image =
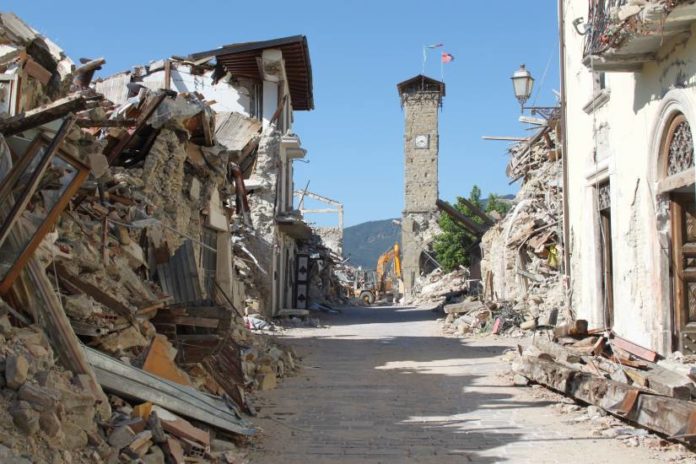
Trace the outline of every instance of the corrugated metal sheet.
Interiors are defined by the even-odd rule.
[[[186,386],[172,382],[122,362],[88,347],[83,347],[90,363],[94,369],[98,381],[103,388],[108,391],[113,391],[120,395],[144,401],[148,401],[163,407],[168,410],[230,432],[249,436],[254,434],[255,430],[251,424],[238,416],[237,411],[231,407],[223,398],[207,394]]]
[[[204,300],[204,294],[200,280],[192,240],[186,240],[170,259],[169,262],[157,265],[157,270],[161,286],[166,293],[173,297],[176,303],[196,303]]]

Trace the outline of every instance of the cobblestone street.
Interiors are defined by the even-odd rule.
[[[276,390],[261,393],[256,402],[259,412],[257,422],[263,431],[258,448],[250,456],[253,463],[402,463],[406,462],[545,463],[643,463],[660,462],[651,449],[627,447],[615,439],[593,436],[590,423],[575,423],[552,407],[552,403],[532,396],[530,388],[514,388],[503,374],[508,366],[501,356],[513,344],[510,340],[489,338],[465,340],[443,336],[432,311],[395,308],[349,308],[340,315],[324,317],[327,328],[288,329],[285,339],[303,359],[303,368],[297,376],[284,380]]]

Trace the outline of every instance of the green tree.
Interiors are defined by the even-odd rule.
[[[494,211],[499,213],[503,216],[509,211],[511,207],[510,203],[501,200],[499,196],[491,192],[488,197],[485,211],[489,213]]]
[[[438,262],[442,265],[444,272],[450,272],[460,266],[468,266],[470,262],[470,249],[476,244],[477,239],[455,222],[446,214],[441,214],[439,223],[442,233],[436,237],[433,246]],[[489,212],[496,211],[503,215],[509,210],[509,205],[494,194],[490,194],[485,209],[481,196],[481,191],[479,187],[474,185],[469,193],[468,200],[479,209]],[[484,222],[472,213],[461,197],[457,197],[453,207],[473,221],[480,224]]]

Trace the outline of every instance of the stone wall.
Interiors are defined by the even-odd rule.
[[[404,183],[405,187],[404,210],[402,221],[402,265],[405,290],[407,294],[411,293],[415,280],[420,274],[421,251],[427,248],[438,231],[436,202],[438,198],[438,149],[439,145],[438,124],[438,112],[442,95],[438,92],[419,92],[402,95],[405,118],[404,145]]]
[[[438,123],[438,112],[441,94],[433,92],[418,92],[411,95],[405,95],[403,99],[405,118],[404,149],[405,211],[416,212],[434,211],[436,207],[436,201],[438,197],[438,150],[439,146]],[[426,142],[425,148],[417,147],[415,139],[419,136],[425,136]]]

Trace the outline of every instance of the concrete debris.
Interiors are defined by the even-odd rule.
[[[469,282],[469,270],[464,268],[456,270],[446,274],[439,268],[427,275],[419,276],[416,280],[414,285],[413,296],[404,298],[403,304],[409,305],[437,307],[446,303],[444,302],[452,302],[455,297],[464,295],[468,292]]]
[[[510,149],[511,159],[506,173],[514,180],[522,179],[522,185],[513,202],[513,208],[484,234],[481,240],[481,280],[460,279],[457,286],[446,287],[447,291],[436,291],[441,271],[436,271],[427,278],[432,281],[421,286],[421,295],[438,295],[432,301],[445,309],[444,329],[446,333],[461,335],[481,333],[521,337],[545,325],[553,326],[572,319],[566,310],[566,292],[561,278],[562,242],[562,163],[556,141],[559,137],[558,116],[554,115],[534,136]]]
[[[228,462],[238,455],[234,448],[212,453],[209,434],[164,408],[209,424],[210,429],[240,435],[254,434],[247,416],[256,414],[249,394],[272,388],[300,367],[297,356],[264,333],[275,325],[268,321],[285,310],[343,302],[335,269],[342,258],[321,240],[292,208],[292,172],[287,159],[305,156],[298,137],[291,132],[292,108],[312,109],[311,88],[303,103],[288,102],[291,94],[274,84],[275,96],[265,95],[264,101],[278,101],[277,107],[255,105],[270,88],[257,79],[239,78],[227,72],[214,51],[205,57],[171,58],[91,82],[106,59],[83,60],[77,68],[54,43],[11,14],[0,13],[0,74],[5,77],[0,105],[0,194],[3,201],[18,199],[21,207],[3,220],[0,263],[0,378],[3,446],[0,450],[2,462],[24,462],[23,454],[38,462]],[[297,287],[275,292],[272,275]],[[28,169],[39,181],[28,186],[18,181]],[[168,405],[152,406],[168,394],[173,398]],[[65,450],[60,461],[52,459],[55,449]],[[295,76],[270,76],[284,82]]]

